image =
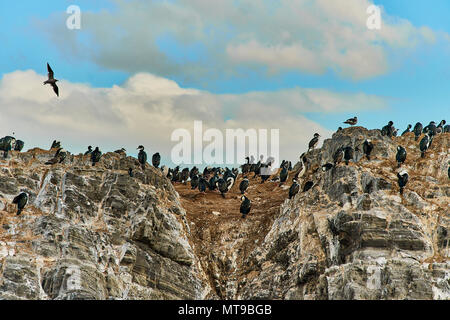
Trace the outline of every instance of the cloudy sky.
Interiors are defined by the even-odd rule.
[[[83,152],[88,145],[99,146],[105,152],[125,147],[131,155],[136,155],[136,147],[143,143],[150,155],[157,151],[161,153],[164,163],[170,164],[172,148],[177,144],[170,139],[174,130],[184,128],[192,132],[195,120],[202,120],[204,129],[217,128],[225,134],[225,129],[280,129],[280,157],[296,161],[316,131],[327,139],[347,118],[357,115],[362,126],[379,129],[391,119],[402,132],[408,123],[438,121],[450,115],[448,81],[450,74],[450,21],[447,15],[450,10],[450,2],[443,0],[426,1],[388,0],[379,1],[353,0],[120,0],[0,1],[0,107],[0,136],[13,134],[26,142],[25,148],[39,147],[48,148],[53,139],[61,140],[65,148],[74,153]],[[373,3],[381,9],[381,30],[367,29],[368,8]],[[71,4],[81,8],[81,30],[67,29],[66,22],[70,15],[66,11]],[[50,87],[44,87],[47,61],[53,67],[60,89],[60,98],[56,97]]]

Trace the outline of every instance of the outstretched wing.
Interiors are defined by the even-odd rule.
[[[59,98],[59,89],[57,85],[55,84],[57,83],[53,83],[51,84],[52,86],[54,91]]]
[[[48,74],[48,78],[50,79],[54,79],[54,73],[49,64],[47,63]]]

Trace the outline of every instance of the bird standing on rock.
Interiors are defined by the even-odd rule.
[[[289,199],[291,199],[299,192],[300,186],[298,183],[299,182],[295,179],[293,179],[293,182],[289,190]]]
[[[158,152],[156,153],[152,156],[152,163],[155,168],[158,168],[160,164],[161,158],[160,154]]]
[[[49,165],[50,165],[58,163],[62,163],[65,159],[67,155],[67,151],[62,148],[59,148],[56,152],[53,158],[48,161],[44,164]]]
[[[239,186],[239,188],[241,192],[241,194],[244,194],[247,189],[249,185],[249,181],[247,177],[245,176],[243,180],[241,182]]]
[[[409,176],[406,170],[400,171],[402,172],[397,173],[398,180],[398,184],[400,188],[400,193],[402,196],[404,188],[408,182]]]
[[[17,204],[18,212],[17,210],[17,215],[21,215],[20,214],[26,205],[28,201],[29,196],[28,195],[26,192],[21,192],[19,195],[14,198],[12,202],[13,204]]]
[[[91,154],[92,167],[93,165],[94,167],[96,163],[99,162],[102,155],[102,153],[99,149],[99,147],[96,147],[94,151]]]
[[[367,160],[371,161],[370,160],[370,155],[374,147],[373,144],[370,139],[366,139],[363,144],[363,149],[364,153],[366,156]]]
[[[396,160],[398,164],[398,168],[405,162],[407,155],[406,149],[401,146],[398,146],[397,149]]]
[[[342,123],[349,124],[352,126],[356,125],[358,120],[356,116],[354,117],[349,119]]]
[[[242,202],[241,201],[240,212],[242,214],[242,218],[246,219],[246,215],[248,215],[251,209],[251,202],[244,194],[241,198]]]
[[[334,164],[335,166],[341,162],[344,157],[344,148],[340,147],[335,151],[334,155],[333,153],[333,158]]]
[[[344,148],[344,158],[346,165],[348,165],[350,160],[354,159],[353,158],[354,152],[352,147],[350,146],[348,146]]]
[[[309,143],[308,149],[308,153],[311,149],[315,150],[314,149],[318,143],[320,135],[321,134],[316,133],[315,132],[314,137]]]
[[[88,150],[84,153],[84,155],[88,155],[92,153],[93,149],[92,151],[92,146],[88,146]]]
[[[408,124],[407,129],[403,132],[401,136],[403,136],[408,133],[409,133],[411,128],[412,128],[412,125],[410,124]]]
[[[422,124],[419,122],[417,122],[414,127],[413,131],[415,135],[415,140],[416,142],[419,138],[422,132],[423,128]]]
[[[421,153],[421,157],[423,158],[425,157],[425,153],[430,146],[433,138],[430,136],[430,132],[427,132],[423,138],[421,140],[419,146]]]
[[[144,146],[140,145],[137,149],[139,150],[138,156],[138,160],[141,165],[143,171],[145,169],[145,165],[147,161],[147,153],[143,150],[145,149]]]

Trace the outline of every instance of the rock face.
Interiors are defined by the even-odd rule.
[[[283,186],[269,180],[263,184],[249,176],[250,184],[246,194],[252,200],[252,210],[244,221],[239,213],[241,175],[224,199],[216,192],[200,193],[183,184],[172,185],[158,170],[148,166],[143,173],[135,158],[106,153],[94,168],[87,157],[69,155],[62,164],[44,166],[54,153],[38,149],[22,153],[11,151],[6,160],[0,160],[0,299],[359,299],[450,299],[450,184],[447,171],[450,159],[450,133],[437,135],[423,160],[412,133],[392,139],[380,135],[380,131],[354,127],[340,131],[324,142],[322,147],[307,154],[308,164],[306,172],[300,180],[301,188],[310,180],[315,184],[308,192],[300,192],[292,199],[288,200],[288,189],[295,172],[290,172],[288,182]],[[402,169],[408,169],[410,179],[401,197],[397,181],[396,149],[399,144],[406,148],[408,155]],[[354,158],[347,166],[344,162],[325,172],[320,169],[322,165],[330,161],[337,148],[347,146],[355,147]],[[10,201],[23,189],[30,194],[29,203],[20,216],[15,216],[16,208]],[[362,144],[369,137],[375,146],[369,162],[363,155]],[[133,178],[128,175],[129,167],[135,168]]]
[[[201,299],[209,289],[188,239],[189,229],[186,223],[185,212],[171,183],[157,170],[149,166],[143,173],[135,159],[112,153],[105,154],[95,167],[91,166],[88,156],[70,156],[61,164],[50,166],[42,165],[55,153],[37,149],[24,153],[12,152],[7,161],[2,161],[0,169],[0,285],[0,299]],[[30,196],[28,205],[20,216],[15,215],[16,209],[11,200],[20,190],[26,190]],[[133,178],[128,175],[128,167],[135,167]]]
[[[279,215],[275,220],[262,245],[254,250],[246,262],[256,274],[239,289],[238,299],[260,298],[265,299],[450,299],[450,186],[447,174],[450,146],[450,134],[437,136],[425,159],[421,159],[418,144],[414,142],[413,133],[393,140],[381,135],[378,130],[369,131],[360,127],[343,130],[324,142],[322,150],[316,150],[308,155],[309,166],[302,183],[310,180],[316,183],[311,190],[283,203]],[[397,145],[407,146],[408,156],[403,168],[409,171],[410,180],[401,198],[397,184],[395,155]],[[354,161],[347,166],[343,163],[323,173],[320,165],[332,161],[332,155],[341,145],[355,148]],[[369,162],[364,158],[361,145],[366,138],[371,138],[375,147]]]

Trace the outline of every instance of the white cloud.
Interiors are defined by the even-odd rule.
[[[9,135],[15,132],[17,138],[22,139],[26,142],[26,149],[38,146],[46,149],[54,139],[58,139],[73,153],[83,152],[88,145],[100,146],[103,151],[112,151],[124,146],[132,155],[139,144],[144,144],[151,154],[159,150],[166,162],[175,143],[170,141],[171,133],[178,128],[185,128],[192,132],[194,120],[202,120],[205,128],[217,128],[225,134],[225,129],[280,129],[280,157],[295,160],[304,151],[314,132],[319,132],[324,138],[330,136],[331,132],[303,116],[303,112],[341,112],[365,109],[379,109],[385,107],[385,101],[379,97],[362,94],[343,94],[320,89],[309,89],[299,88],[270,92],[251,92],[243,94],[214,94],[204,91],[180,88],[176,82],[147,73],[139,73],[129,78],[123,85],[110,88],[93,88],[88,85],[62,81],[58,82],[60,89],[60,98],[55,97],[51,87],[42,85],[46,76],[37,74],[33,71],[17,71],[4,75],[0,82],[0,105],[2,105],[2,135]]]
[[[135,73],[145,71],[167,77],[176,75],[199,81],[221,76],[238,75],[241,66],[264,67],[272,73],[294,70],[314,74],[322,74],[329,70],[333,70],[342,77],[353,79],[363,79],[382,75],[389,71],[389,60],[388,51],[411,50],[423,45],[433,44],[438,38],[446,40],[448,34],[438,33],[427,27],[416,27],[407,20],[392,16],[382,10],[382,30],[369,30],[366,26],[368,15],[365,10],[373,3],[367,0],[282,0],[278,1],[228,0],[180,0],[175,2],[161,1],[135,1],[116,0],[117,9],[113,11],[83,12],[83,30],[75,32],[55,25],[64,25],[65,13],[40,23],[52,40],[67,54],[74,54],[94,61],[103,67]],[[206,58],[179,64],[164,53],[158,45],[158,39],[170,36],[182,46],[198,46]]]

